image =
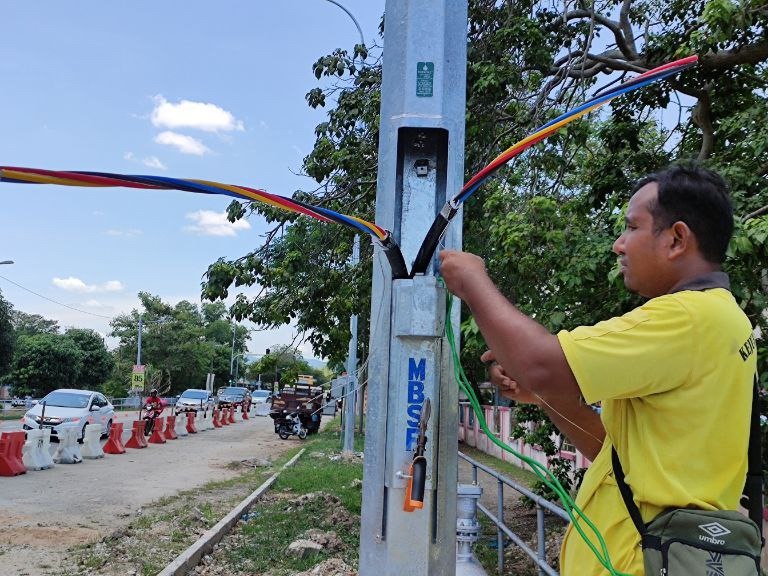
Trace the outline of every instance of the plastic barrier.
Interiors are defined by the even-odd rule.
[[[270,404],[266,402],[261,403],[255,403],[254,415],[259,416],[268,416],[270,412]]]
[[[110,430],[109,438],[103,448],[103,452],[110,454],[122,454],[126,452],[126,450],[122,442],[123,426],[123,422],[114,422]]]
[[[125,444],[125,448],[130,448],[137,449],[146,448],[148,444],[145,438],[144,433],[145,420],[141,419],[142,420],[135,420],[132,425],[131,436]]]
[[[13,476],[27,473],[22,458],[22,452],[25,441],[25,431],[16,431],[14,432],[3,432],[0,436],[0,476]]]
[[[165,429],[163,433],[166,439],[179,439],[175,431],[176,421],[176,415],[171,415],[166,417],[166,425]]]
[[[198,410],[195,414],[194,423],[195,421],[195,427],[197,431],[197,432],[201,432],[205,430],[204,426],[203,415],[202,411]]]
[[[163,433],[163,429],[165,424],[165,417],[161,417],[157,416],[155,420],[154,424],[148,443],[158,444],[162,444],[166,443],[166,439]]]
[[[101,424],[88,424],[85,429],[85,435],[83,443],[81,447],[81,454],[84,459],[96,459],[104,457],[104,452],[101,446],[100,440],[103,428]]]
[[[220,428],[223,426],[222,425],[219,419],[220,415],[220,412],[218,408],[217,408],[213,410],[212,424],[214,428]]]
[[[53,458],[54,462],[64,464],[74,464],[81,463],[83,460],[78,442],[81,432],[80,428],[75,426],[58,426],[58,437],[59,443]]]
[[[41,470],[53,467],[54,463],[49,451],[50,445],[50,436],[51,432],[50,428],[45,428],[41,429],[32,429],[27,432],[27,439],[22,448],[22,460],[24,465],[27,470]]]
[[[195,413],[191,412],[187,412],[187,420],[186,429],[188,433],[193,434],[198,432],[195,426]]]
[[[176,428],[175,430],[178,437],[183,437],[188,436],[188,432],[186,428],[187,422],[186,413],[183,412],[176,415]]]
[[[241,414],[242,420],[248,420],[249,418],[250,404],[246,410],[246,406],[242,406]]]
[[[222,408],[220,411],[220,416],[219,421],[221,425],[222,426],[226,426],[230,424],[229,419],[229,409],[227,408]]]
[[[235,414],[235,407],[231,406],[228,411],[228,424],[232,424],[236,423]]]

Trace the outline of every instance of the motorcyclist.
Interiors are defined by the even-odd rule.
[[[147,422],[145,424],[145,435],[149,435],[154,427],[154,421],[162,412],[164,408],[163,401],[159,396],[156,387],[150,390],[149,395],[146,399],[144,407],[145,413],[144,418]]]

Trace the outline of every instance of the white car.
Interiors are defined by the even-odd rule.
[[[102,436],[108,436],[114,417],[114,407],[103,394],[94,391],[75,389],[58,389],[51,392],[37,402],[38,403],[25,413],[23,421],[23,429],[28,430],[43,427],[51,428],[51,437],[57,437],[60,428],[64,426],[77,427],[80,431],[79,438],[83,440],[86,425],[92,423],[100,424],[102,428]]]
[[[196,412],[201,409],[204,411],[210,412],[216,405],[216,398],[212,393],[201,389],[187,389],[177,398],[174,408],[175,414],[177,415],[183,412]]]

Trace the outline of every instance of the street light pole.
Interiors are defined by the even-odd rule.
[[[234,355],[235,341],[236,325],[234,322],[232,325],[232,341],[231,352],[230,373],[229,371],[230,381],[233,377]]]

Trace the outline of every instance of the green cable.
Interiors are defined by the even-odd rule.
[[[491,441],[502,449],[510,453],[526,463],[543,483],[559,497],[574,527],[600,563],[613,576],[632,576],[616,570],[612,565],[605,541],[597,528],[576,504],[557,478],[544,466],[538,462],[516,451],[508,445],[497,439],[489,430],[476,395],[471,387],[461,364],[457,351],[451,318],[453,296],[449,293],[447,297],[446,336],[450,346],[453,360],[454,375],[460,388],[468,398],[474,413],[482,430]],[[582,527],[580,520],[584,521],[597,538],[601,551],[597,549]]]

